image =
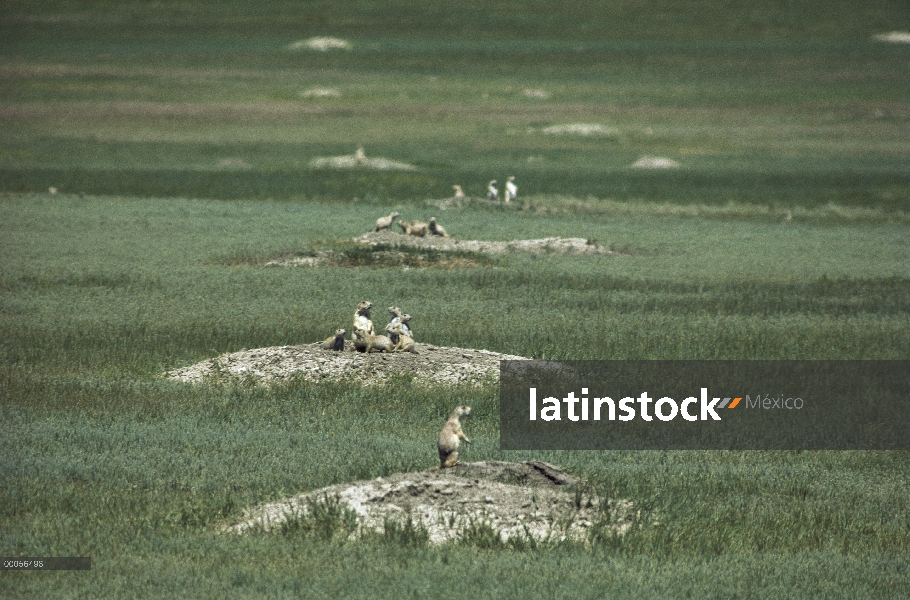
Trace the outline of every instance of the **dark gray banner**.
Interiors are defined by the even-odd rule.
[[[504,450],[663,449],[784,450],[877,450],[910,449],[910,361],[501,361],[500,447]]]

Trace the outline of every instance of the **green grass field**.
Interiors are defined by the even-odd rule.
[[[910,459],[906,452],[500,452],[497,387],[422,389],[406,379],[378,388],[293,382],[271,388],[181,385],[160,378],[160,372],[237,349],[314,342],[347,325],[360,299],[410,311],[419,341],[553,359],[909,359],[910,353],[910,45],[875,42],[873,34],[908,29],[908,11],[894,2],[761,1],[720,9],[717,2],[400,2],[208,3],[3,2],[0,18],[0,556],[92,556],[89,572],[3,572],[0,595],[13,598],[150,598],[415,597],[419,598],[910,597]],[[214,530],[248,506],[331,484],[434,466],[436,433],[453,405],[473,405],[467,460],[540,458],[561,465],[603,493],[630,498],[645,511],[645,525],[622,539],[530,549],[487,547],[477,539],[439,549],[395,534],[354,542],[308,530],[227,539]],[[457,238],[491,240],[567,236],[590,238],[621,251],[612,257],[502,256],[458,268],[347,267],[263,268],[264,259],[320,248],[343,248],[391,209],[410,219],[434,216]],[[454,183],[478,197],[490,179],[516,175],[524,211],[477,207],[441,212],[424,201],[448,196]],[[361,143],[368,155],[413,164],[415,171],[316,169],[312,159],[352,154]],[[323,52],[287,48],[316,35],[344,38],[352,49]],[[666,172],[630,168],[641,156],[667,156],[683,166]],[[601,135],[548,134],[548,126],[600,124]]]

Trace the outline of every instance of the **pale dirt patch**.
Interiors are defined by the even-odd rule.
[[[601,246],[594,241],[583,238],[570,238],[552,237],[528,240],[494,241],[464,240],[434,236],[421,237],[405,235],[388,230],[377,232],[370,232],[358,237],[354,241],[375,247],[380,245],[397,246],[404,246],[442,251],[459,251],[501,254],[521,252],[536,254],[556,253],[561,254],[611,255],[616,253],[608,248]]]
[[[873,40],[893,43],[910,43],[910,32],[896,31],[880,34],[873,36]]]
[[[341,94],[340,90],[333,88],[314,87],[299,93],[300,97],[311,98],[341,97]]]
[[[332,157],[322,157],[314,159],[309,163],[310,167],[315,168],[344,169],[359,168],[379,170],[389,170],[416,171],[418,168],[407,163],[399,162],[384,158],[372,158],[366,157],[362,152],[355,152],[355,154]]]
[[[548,135],[569,135],[610,137],[618,135],[618,131],[614,128],[594,123],[576,123],[570,124],[553,125],[542,129],[541,132]]]
[[[367,354],[354,351],[352,343],[348,340],[343,351],[323,350],[320,343],[292,346],[268,347],[223,354],[217,357],[164,373],[165,378],[188,383],[248,382],[266,385],[298,378],[314,382],[337,381],[359,382],[364,385],[382,384],[397,376],[410,375],[417,384],[432,385],[480,384],[499,381],[500,360],[529,360],[523,357],[488,351],[439,346],[419,342],[415,345],[417,353],[404,352]]]
[[[674,169],[682,167],[680,163],[672,159],[660,157],[643,156],[630,166],[634,168],[651,169]]]
[[[224,532],[237,534],[278,529],[290,519],[305,517],[313,503],[337,501],[356,513],[357,527],[350,537],[355,539],[369,533],[383,533],[387,522],[402,524],[409,522],[426,529],[431,544],[442,544],[458,540],[465,528],[478,524],[489,526],[503,542],[513,538],[538,542],[588,541],[592,527],[598,527],[601,534],[622,535],[629,531],[640,517],[631,500],[603,499],[586,492],[578,480],[558,467],[541,461],[529,461],[518,463],[488,461],[459,464],[450,469],[396,474],[371,480],[335,485],[245,510],[237,522],[224,526]]]
[[[349,50],[353,47],[349,42],[343,39],[332,37],[314,37],[305,40],[301,40],[290,44],[287,47],[288,50],[312,50],[325,52],[331,50]]]
[[[521,93],[528,98],[544,100],[551,98],[550,92],[540,89],[526,89]]]
[[[229,169],[234,169],[247,170],[253,168],[247,162],[242,159],[238,158],[229,158],[218,161],[218,167]]]

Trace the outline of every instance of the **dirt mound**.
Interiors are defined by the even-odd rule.
[[[672,159],[661,157],[657,157],[643,156],[630,166],[634,168],[651,169],[673,169],[682,167],[680,163]]]
[[[873,40],[893,43],[910,43],[910,32],[900,31],[894,31],[888,33],[880,34],[873,36]]]
[[[462,464],[450,469],[396,474],[371,480],[336,485],[245,510],[239,521],[223,528],[230,533],[279,529],[290,521],[306,517],[321,505],[336,503],[356,514],[356,526],[349,534],[352,539],[371,532],[383,533],[390,523],[400,526],[408,524],[427,531],[429,543],[441,544],[457,540],[478,527],[488,528],[503,541],[513,539],[543,541],[587,541],[593,527],[601,534],[623,535],[638,518],[631,501],[606,499],[585,492],[578,480],[552,464],[536,461],[517,463],[491,461]]]
[[[379,170],[391,170],[416,171],[418,168],[407,163],[399,162],[384,158],[368,158],[361,147],[352,155],[346,155],[331,157],[322,157],[314,159],[309,163],[311,168],[324,169],[322,168],[339,169],[344,169],[359,168]]]
[[[325,52],[331,50],[339,49],[344,50],[350,50],[352,47],[351,43],[343,39],[332,37],[313,37],[308,39],[295,42],[287,46],[287,50],[313,50]]]
[[[447,347],[418,343],[415,354],[409,352],[364,354],[353,350],[352,344],[348,340],[345,351],[340,352],[322,349],[320,343],[297,346],[270,347],[229,353],[189,366],[165,372],[164,376],[173,380],[191,383],[216,382],[250,382],[266,384],[301,378],[312,381],[348,380],[368,385],[381,384],[396,376],[411,375],[416,382],[435,385],[468,383],[479,384],[486,380],[497,381],[499,377],[499,360],[528,360],[522,357],[487,351]]]
[[[444,251],[455,251],[478,252],[497,254],[524,252],[538,254],[552,253],[569,254],[585,254],[608,255],[616,253],[607,248],[599,245],[594,241],[583,238],[567,238],[555,237],[527,240],[496,241],[463,240],[434,236],[420,237],[406,235],[387,230],[377,232],[370,232],[354,239],[354,241],[375,247],[380,245],[393,246],[403,246]]]
[[[542,129],[542,133],[549,135],[568,135],[591,136],[601,136],[612,137],[617,135],[618,131],[614,128],[594,123],[574,123],[572,124],[553,125]]]

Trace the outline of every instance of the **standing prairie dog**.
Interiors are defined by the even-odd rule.
[[[399,212],[392,212],[389,216],[381,217],[377,219],[374,230],[372,231],[377,232],[386,229],[390,229],[393,222],[399,216]]]
[[[357,351],[363,352],[365,347],[365,340],[361,339],[361,332],[365,335],[373,335],[375,332],[370,312],[373,305],[370,301],[364,300],[359,303],[354,315],[352,340]]]
[[[401,326],[402,332],[406,335],[411,336],[412,334],[409,326],[409,322],[411,318],[409,314],[402,314],[401,309],[391,305],[388,310],[392,316],[388,328],[393,328],[397,326]]]
[[[487,192],[487,196],[488,200],[493,201],[498,201],[498,191],[496,187],[497,181],[492,179],[488,185]]]
[[[454,198],[463,198],[466,196],[465,195],[461,186],[459,185],[453,185],[452,187],[455,193]]]
[[[438,450],[442,469],[454,467],[458,462],[458,451],[461,439],[470,445],[471,442],[463,432],[461,424],[463,420],[471,415],[471,407],[466,405],[460,405],[455,408],[446,422],[440,433],[438,440]]]
[[[345,342],[344,336],[346,332],[345,329],[337,329],[335,335],[326,339],[321,345],[322,349],[326,350],[343,351]]]
[[[517,199],[517,187],[515,183],[515,176],[510,176],[506,184],[506,188],[505,203],[510,203]]]

